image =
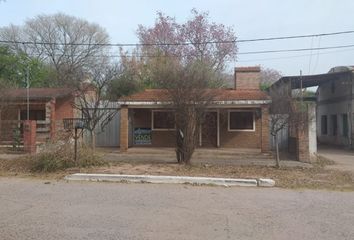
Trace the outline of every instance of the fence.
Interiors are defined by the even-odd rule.
[[[11,148],[11,147],[15,150],[19,150],[23,149],[23,126],[24,122],[19,120],[1,120],[0,125],[0,144],[2,147]]]

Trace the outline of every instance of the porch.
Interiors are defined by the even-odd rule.
[[[228,166],[274,166],[274,159],[271,153],[262,153],[260,149],[240,148],[197,148],[194,153],[192,159],[193,164]],[[164,148],[148,147],[150,148],[142,147],[132,147],[126,152],[122,152],[115,148],[98,148],[97,151],[100,152],[105,160],[113,162],[117,162],[133,164],[177,164],[176,160],[175,149],[166,147]],[[296,161],[288,159],[289,160],[282,160],[282,165],[290,167],[305,166],[306,164]]]
[[[267,105],[244,104],[236,107],[232,105],[210,106],[206,111],[204,120],[198,130],[198,147],[205,148],[225,148],[248,149],[253,149],[260,152],[269,152],[269,110]],[[173,110],[166,108],[154,106],[146,107],[130,107],[122,105],[120,112],[120,149],[125,152],[128,148],[135,147],[154,148],[159,147],[170,148],[175,146],[176,137],[176,133]]]

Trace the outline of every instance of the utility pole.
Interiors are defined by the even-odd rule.
[[[26,72],[26,86],[27,90],[26,88],[27,96],[27,120],[30,120],[30,116],[29,112],[30,108],[29,97],[29,67],[27,63]]]

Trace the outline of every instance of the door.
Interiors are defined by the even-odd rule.
[[[205,118],[202,125],[201,134],[201,143],[202,147],[217,147],[217,112],[207,112],[205,116]]]

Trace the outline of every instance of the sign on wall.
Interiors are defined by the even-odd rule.
[[[135,128],[134,131],[134,144],[137,145],[147,145],[151,144],[151,128]]]

